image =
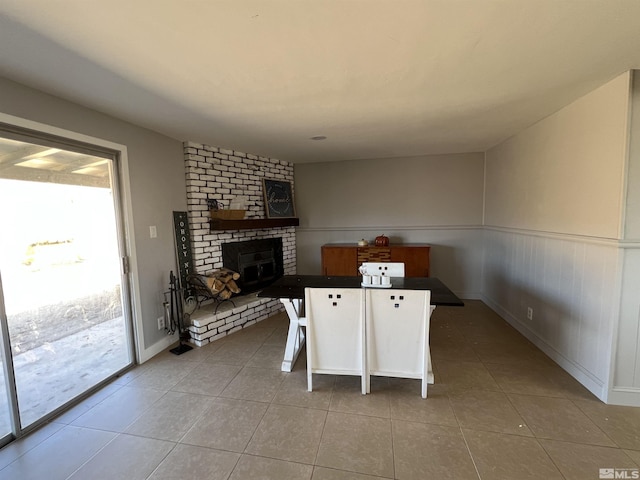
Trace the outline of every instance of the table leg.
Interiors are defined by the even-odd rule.
[[[428,361],[427,382],[429,384],[434,384],[434,375],[433,373],[431,357],[430,348],[429,349]],[[432,315],[436,307],[435,305],[431,305],[430,308],[429,319],[429,323],[430,321],[431,315]],[[429,339],[426,340],[429,342]]]
[[[300,316],[302,305],[302,299],[287,299],[280,299],[284,306],[290,321],[286,345],[281,370],[285,372],[291,372],[298,356],[305,343],[305,333],[303,328],[306,324],[306,319]]]

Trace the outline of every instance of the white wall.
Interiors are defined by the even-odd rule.
[[[622,270],[619,320],[614,337],[615,355],[612,370],[610,402],[627,404],[632,403],[640,394],[640,320],[640,76],[636,70],[632,80],[632,104],[625,208],[620,260]]]
[[[488,151],[486,155],[486,185],[485,196],[486,248],[482,286],[483,299],[605,402],[610,392],[614,332],[618,324],[621,272],[619,241],[621,237],[627,160],[630,73],[625,73],[552,115]],[[525,319],[528,306],[534,309],[533,321]]]
[[[144,361],[168,346],[175,338],[167,336],[157,329],[156,318],[162,315],[162,292],[168,288],[169,270],[175,270],[175,259],[172,220],[172,210],[186,211],[186,193],[182,143],[156,133],[32,89],[0,77],[0,113],[10,115],[127,146],[131,200],[132,236],[135,241],[136,262],[133,266],[137,274],[137,288],[134,292],[134,301],[138,306],[137,318],[142,332],[140,360]],[[157,238],[150,239],[149,228],[152,224],[157,227]]]
[[[428,243],[432,245],[431,255],[432,275],[441,279],[456,293],[466,298],[477,297],[480,291],[480,273],[482,257],[482,226],[484,159],[483,153],[474,153],[325,163],[295,164],[296,206],[301,225],[297,230],[298,274],[321,274],[320,247],[326,243],[355,243],[362,238],[373,240],[377,235],[386,234],[393,243]]]
[[[485,224],[489,226],[497,226],[607,238],[620,238],[620,229],[627,133],[627,113],[629,89],[629,74],[624,74],[559,111],[488,151]]]

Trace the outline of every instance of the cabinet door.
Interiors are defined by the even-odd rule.
[[[393,247],[391,250],[391,262],[403,262],[405,265],[405,277],[429,277],[429,254],[430,248],[425,246],[426,247]]]
[[[354,247],[342,247],[322,246],[322,275],[345,276],[355,276],[358,274],[357,269],[357,249]]]

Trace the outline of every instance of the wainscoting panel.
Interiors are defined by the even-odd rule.
[[[640,246],[636,245],[625,245],[621,255],[623,267],[619,319],[616,333],[614,373],[612,385],[611,400],[616,403],[640,405],[640,357],[639,353],[640,337]],[[635,397],[636,401],[630,401],[631,397]]]
[[[485,228],[485,254],[482,285],[482,299],[603,401],[607,396],[612,355],[613,335],[618,311],[619,272],[618,245],[617,241],[501,229]],[[529,308],[533,314],[528,318]]]

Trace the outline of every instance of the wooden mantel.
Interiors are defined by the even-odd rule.
[[[299,226],[299,218],[273,218],[269,219],[252,219],[232,220],[210,219],[210,227],[211,231],[229,230],[256,229],[276,228],[280,227]]]

